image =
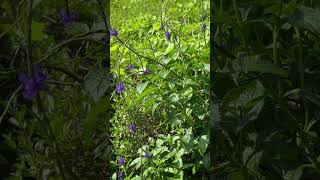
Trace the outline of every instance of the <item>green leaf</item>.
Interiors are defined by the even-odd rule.
[[[174,43],[170,43],[167,48],[165,52],[165,54],[169,54],[174,48]]]
[[[94,69],[90,69],[88,73],[84,79],[84,86],[86,90],[96,103],[101,97],[102,97],[110,85],[109,78],[109,76],[106,70],[105,69],[101,69],[93,68]]]
[[[32,33],[32,40],[35,41],[39,41],[43,40],[44,35],[43,31],[45,27],[46,26],[42,23],[34,22],[33,21],[31,25]]]
[[[226,106],[237,108],[238,107],[245,107],[249,103],[254,100],[264,95],[265,91],[265,89],[260,81],[254,81],[252,82],[239,88],[236,88],[231,90],[224,96],[223,101],[223,105]]]
[[[130,164],[129,166],[133,166],[137,164],[138,166],[142,164],[141,163],[143,159],[141,157],[137,157],[139,158],[134,159]]]
[[[210,168],[210,152],[209,152],[205,153],[205,155],[203,157],[203,163],[205,168],[208,169]]]
[[[298,89],[294,89],[287,92],[282,96],[285,97],[286,97],[297,100],[302,97],[306,99],[315,105],[320,108],[320,96],[304,89],[302,89],[296,88]]]
[[[86,142],[89,142],[97,127],[97,120],[100,116],[105,114],[109,105],[108,103],[108,99],[106,98],[104,98],[100,100],[100,101],[93,105],[88,114],[88,116],[87,120],[84,125],[84,128],[83,135]]]
[[[207,135],[203,135],[199,138],[198,143],[198,150],[201,155],[202,156],[203,156],[208,146],[208,142],[209,144],[208,140]]]
[[[117,178],[117,173],[113,173],[112,178],[112,180],[116,180]]]
[[[258,55],[254,56],[246,56],[242,58],[238,61],[235,61],[233,64],[233,70],[236,72],[243,72],[248,73],[246,72],[251,72],[268,73],[281,76],[283,77],[287,77],[288,76],[288,72],[274,64],[271,61],[263,59],[259,56]]]
[[[293,25],[298,27],[301,28],[309,30],[317,34],[320,34],[320,12],[318,9],[314,9],[309,7],[307,7],[301,6],[303,7],[299,7],[293,15],[289,18],[289,22]]]
[[[149,82],[145,82],[145,83],[138,84],[137,89],[138,93],[141,94],[147,86]]]
[[[167,179],[172,180],[183,180],[183,175],[184,175],[183,171],[178,172],[180,173],[174,175],[173,177]]]
[[[70,24],[65,27],[65,30],[68,34],[73,35],[78,35],[84,33],[89,32],[89,28],[87,24],[78,22],[74,22]]]
[[[177,102],[179,99],[179,97],[177,93],[174,93],[170,95],[169,98],[170,98],[172,102]]]

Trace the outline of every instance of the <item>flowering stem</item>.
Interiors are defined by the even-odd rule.
[[[32,23],[32,12],[33,0],[29,0],[28,3],[28,7],[27,24],[27,58],[28,72],[30,76],[32,72],[32,43],[31,41],[32,31],[31,27]]]
[[[173,71],[171,70],[165,65],[149,57],[145,56],[144,56],[140,54],[134,49],[125,44],[120,38],[116,37],[115,38],[122,44],[132,52],[138,56],[151,61],[162,66],[171,72],[176,76],[182,80],[184,79],[179,75]]]
[[[101,10],[101,15],[104,21],[103,21],[105,25],[105,27],[107,31],[111,29],[107,19],[107,17],[103,9],[103,7],[101,1],[102,0],[97,0],[99,6],[100,12]],[[109,3],[109,0],[107,0],[107,3]]]
[[[65,2],[66,12],[68,16],[70,15],[69,4],[68,0],[65,0]]]

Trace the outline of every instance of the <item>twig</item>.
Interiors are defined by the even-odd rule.
[[[140,54],[134,49],[130,47],[119,38],[118,37],[114,37],[122,44],[132,52],[138,56],[140,57],[151,61],[162,66],[167,69],[171,72],[176,76],[182,80],[184,79],[179,75],[173,71],[171,70],[165,65],[149,57],[145,56],[144,56]]]
[[[89,38],[85,38],[85,36],[86,36],[97,33],[104,33],[107,31],[103,30],[95,30],[97,31],[92,31],[81,34],[77,36],[71,38],[65,41],[64,41],[50,49],[47,53],[38,59],[39,60],[35,62],[38,63],[39,63],[43,61],[52,55],[58,50],[62,47],[74,41],[85,40],[95,41],[96,42],[95,40]]]
[[[80,86],[83,84],[70,83],[57,81],[51,80],[46,80],[46,83],[54,84],[61,85],[65,85],[76,86]]]
[[[9,100],[8,101],[3,113],[2,114],[0,118],[0,123],[1,125],[2,120],[7,112],[11,103],[16,95],[17,95],[18,92],[22,89],[22,85],[20,85],[12,94]]]

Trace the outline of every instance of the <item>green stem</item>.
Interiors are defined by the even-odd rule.
[[[299,52],[298,60],[299,72],[300,88],[303,89],[304,89],[304,67],[303,52],[301,38],[300,32],[298,28],[295,28],[296,34],[297,34],[298,46],[298,54]],[[308,126],[309,122],[309,108],[306,100],[303,100],[304,107],[305,111],[305,117],[304,130],[306,130]]]
[[[301,38],[300,32],[298,28],[295,28],[296,34],[297,34],[298,46],[298,52],[299,54],[298,58],[299,58],[298,60],[299,72],[300,88],[304,89],[304,67],[303,56],[303,52]]]
[[[239,30],[240,30],[242,43],[245,48],[246,46],[246,44],[244,35],[243,34],[245,33],[242,33],[242,27],[240,19],[238,10],[238,6],[236,0],[233,0],[233,6],[235,13],[238,26]]]
[[[278,51],[278,47],[277,43],[278,44],[277,40],[278,36],[278,27],[276,24],[273,29],[273,57],[274,63],[275,65],[279,65],[280,63],[278,57],[279,59]],[[281,83],[279,78],[277,81],[278,96],[281,96],[282,92],[281,87]]]
[[[33,0],[29,0],[28,2],[28,6],[27,23],[27,62],[28,70],[28,74],[31,75],[32,71],[32,41],[32,27],[31,29],[32,21],[32,12]]]
[[[69,4],[68,0],[65,0],[66,12],[69,17],[70,14]]]
[[[17,94],[22,88],[21,84],[13,93],[8,101],[6,106],[0,118],[0,125],[2,121],[2,120],[7,112],[11,103],[12,102],[14,98]]]

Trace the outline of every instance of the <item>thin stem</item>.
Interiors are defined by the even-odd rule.
[[[55,53],[56,52],[61,48],[66,45],[70,43],[75,41],[86,40],[93,41],[99,43],[95,40],[90,38],[84,37],[86,36],[97,33],[104,33],[107,31],[103,30],[95,30],[97,31],[92,31],[81,34],[77,36],[71,38],[58,44],[49,50],[48,51],[45,55],[41,56],[36,62],[37,63],[39,63],[45,60]]]
[[[8,101],[6,106],[0,118],[0,123],[1,125],[2,120],[7,112],[11,103],[12,102],[14,98],[17,94],[22,88],[21,84],[12,94],[9,100]]]
[[[298,60],[299,72],[300,88],[304,89],[304,69],[303,56],[303,52],[301,39],[300,32],[298,28],[295,28],[296,34],[297,34],[298,46],[299,59]]]
[[[65,0],[65,2],[66,12],[69,17],[70,14],[69,4],[68,0]]]
[[[233,7],[235,12],[237,23],[241,33],[241,39],[244,46],[246,47],[245,39],[243,34],[242,32],[242,28],[241,24],[238,10],[238,6],[236,0],[233,0]]]
[[[298,58],[299,74],[299,78],[300,88],[303,89],[304,87],[304,67],[303,56],[303,52],[301,38],[300,32],[298,28],[295,28],[296,34],[297,34],[298,46],[299,60]],[[305,117],[304,130],[306,130],[308,126],[309,122],[309,108],[306,100],[303,100],[304,107],[305,111]]]
[[[70,83],[58,81],[52,80],[46,80],[46,83],[59,85],[63,85],[76,86],[80,86],[83,84],[75,83]]]
[[[274,26],[273,31],[273,54],[274,64],[276,65],[280,65],[278,50],[278,44],[277,40],[278,40],[279,29],[281,16],[282,8],[283,5],[282,0],[280,0],[278,16],[277,18],[278,18],[277,22]],[[280,78],[277,83],[278,89],[278,95],[281,96],[282,92],[281,84],[280,80]]]
[[[140,54],[134,49],[130,47],[119,38],[118,37],[114,37],[122,44],[132,52],[138,56],[151,61],[162,66],[168,70],[176,76],[182,80],[183,78],[179,75],[173,71],[171,70],[165,65],[149,57],[145,56],[144,56]]]
[[[31,29],[32,21],[32,12],[33,0],[29,0],[28,3],[28,7],[27,24],[27,58],[28,72],[30,76],[32,72],[32,41],[32,27]]]
[[[110,26],[110,24],[108,22],[107,16],[106,16],[104,11],[103,8],[101,1],[102,0],[97,0],[101,14],[102,17],[104,21],[103,21],[105,25],[105,27],[107,31],[111,29]],[[108,2],[109,4],[109,1]]]

